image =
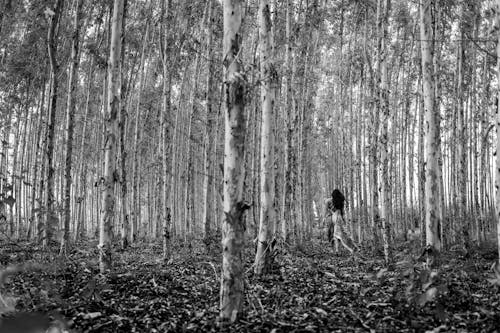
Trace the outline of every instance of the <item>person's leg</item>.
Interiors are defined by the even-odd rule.
[[[335,238],[339,240],[344,247],[352,254],[355,254],[353,253],[359,249],[352,239],[346,232],[344,229],[343,220],[341,214],[337,213],[336,219],[336,223],[335,235],[334,233]]]
[[[339,251],[338,245],[338,241],[336,237],[335,238],[335,233],[336,227],[334,222],[332,221],[331,221],[328,227],[328,232],[327,234],[329,243],[332,245],[334,253],[337,254]]]

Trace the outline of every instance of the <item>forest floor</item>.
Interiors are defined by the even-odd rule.
[[[402,243],[395,251],[398,255],[392,268],[386,269],[381,255],[365,251],[362,259],[353,259],[347,255],[336,256],[325,241],[314,241],[312,245],[284,250],[277,256],[275,272],[263,278],[258,278],[252,273],[253,249],[249,247],[246,252],[246,287],[245,312],[241,320],[230,326],[221,326],[217,321],[218,313],[221,260],[221,253],[206,254],[204,246],[176,247],[174,258],[165,264],[161,258],[161,248],[156,245],[137,245],[124,252],[115,252],[113,273],[105,277],[98,274],[97,251],[94,244],[83,246],[62,257],[41,250],[29,244],[1,246],[0,263],[5,266],[0,273],[0,313],[4,317],[0,323],[0,332],[45,332],[50,321],[68,329],[50,332],[345,332],[500,332],[500,287],[491,283],[492,276],[491,265],[497,257],[493,246],[464,253],[463,251],[448,252],[441,256],[441,267],[436,271],[428,271],[418,259],[418,254],[409,252],[410,244]],[[28,330],[43,325],[43,330]]]

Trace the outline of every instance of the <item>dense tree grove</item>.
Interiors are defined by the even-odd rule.
[[[500,50],[499,4],[485,0],[334,0],[113,0],[52,0],[22,1],[0,0],[0,239],[35,241],[48,248],[56,242],[64,252],[82,240],[97,239],[101,272],[112,270],[114,241],[124,248],[144,241],[162,244],[165,262],[172,257],[172,244],[201,242],[222,247],[221,318],[233,321],[240,315],[244,294],[243,244],[255,241],[254,274],[262,275],[271,270],[273,247],[303,244],[324,234],[324,201],[336,187],[346,195],[345,228],[358,245],[380,250],[389,266],[394,260],[394,243],[417,235],[427,251],[429,265],[438,264],[437,253],[456,247],[466,249],[500,239],[500,194],[496,190],[500,175],[498,157]]]

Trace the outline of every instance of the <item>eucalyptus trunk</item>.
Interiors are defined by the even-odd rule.
[[[57,47],[58,43],[56,39],[57,29],[62,10],[63,4],[63,0],[56,0],[51,16],[47,39],[48,47],[48,52],[51,74],[51,91],[49,112],[46,139],[47,140],[46,147],[47,172],[46,183],[46,197],[45,206],[46,212],[44,229],[43,246],[47,246],[52,239],[52,232],[57,218],[54,205],[55,201],[54,186],[54,172],[55,174],[54,161],[55,126],[58,94],[58,86],[59,66],[57,62]]]
[[[420,9],[420,31],[422,54],[422,74],[423,78],[424,112],[424,120],[425,124],[424,128],[425,162],[425,213],[426,235],[426,245],[431,247],[434,251],[441,252],[441,240],[439,235],[439,231],[441,222],[439,215],[439,206],[441,202],[439,198],[438,178],[439,172],[438,158],[440,146],[440,138],[438,137],[439,115],[436,109],[434,84],[434,75],[435,75],[433,63],[434,49],[434,36],[431,31],[432,27],[431,20],[431,6],[435,3],[431,0],[425,0]]]
[[[255,274],[260,275],[266,273],[270,268],[272,258],[270,255],[270,244],[269,240],[271,231],[275,222],[274,197],[275,192],[274,183],[274,135],[273,131],[276,83],[278,78],[274,64],[272,26],[269,2],[266,0],[260,0],[259,11],[260,58],[261,80],[261,106],[262,110],[261,131],[260,180],[260,222],[256,255],[255,260]]]
[[[207,69],[206,96],[206,118],[205,137],[204,142],[205,146],[204,155],[205,164],[203,186],[203,207],[202,222],[204,226],[204,237],[207,242],[209,239],[212,225],[214,224],[213,219],[213,214],[214,208],[212,197],[214,193],[213,189],[214,185],[214,160],[213,156],[214,152],[215,132],[215,122],[217,115],[215,111],[215,86],[214,77],[215,73],[214,64],[215,58],[214,54],[213,31],[215,22],[214,7],[213,1],[209,0],[207,20],[206,24],[207,52]]]
[[[223,47],[225,94],[224,98],[225,108],[225,130],[223,204],[224,216],[222,226],[222,266],[220,300],[220,317],[224,320],[235,321],[241,314],[244,298],[244,265],[242,256],[245,228],[243,215],[247,207],[243,202],[243,184],[245,173],[244,167],[245,117],[244,113],[246,82],[243,72],[243,68],[239,56],[241,45],[243,10],[243,0],[223,0],[224,30]]]
[[[114,3],[110,49],[110,54],[108,66],[108,96],[105,118],[104,145],[104,172],[102,188],[102,218],[100,222],[99,249],[99,264],[101,273],[104,273],[111,268],[111,235],[115,210],[115,185],[117,181],[117,175],[115,158],[116,154],[117,120],[121,98],[119,90],[120,84],[120,68],[119,64],[121,56],[121,45],[122,41],[121,37],[123,16],[124,12],[124,0],[115,0]]]
[[[66,250],[69,244],[71,211],[71,199],[72,175],[73,142],[75,107],[75,101],[77,90],[77,76],[79,64],[79,47],[80,25],[80,15],[83,3],[83,0],[77,0],[75,9],[74,22],[74,31],[72,43],[71,59],[68,82],[68,94],[66,114],[66,146],[65,177],[64,200],[64,230],[63,243],[61,248]]]

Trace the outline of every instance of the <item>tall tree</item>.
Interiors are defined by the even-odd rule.
[[[64,228],[63,245],[61,248],[65,249],[68,245],[69,239],[71,211],[72,162],[73,152],[74,115],[75,111],[75,99],[77,91],[77,75],[79,64],[79,50],[80,28],[80,15],[83,3],[83,0],[77,0],[76,3],[74,17],[74,30],[72,44],[71,58],[68,82],[68,92],[66,122],[66,163],[65,168],[64,217]]]
[[[440,222],[439,205],[440,205],[438,184],[438,157],[440,146],[440,139],[438,135],[439,115],[435,101],[434,76],[435,75],[433,63],[434,49],[434,35],[432,31],[432,11],[435,5],[434,0],[426,0],[422,2],[420,9],[420,32],[422,59],[422,73],[424,108],[424,120],[425,124],[424,128],[425,182],[425,213],[426,235],[426,245],[430,247],[434,251],[440,252],[441,248],[441,241],[439,233],[441,220]]]
[[[206,111],[205,144],[205,170],[203,185],[203,209],[202,222],[204,225],[204,236],[207,241],[210,235],[210,230],[213,223],[213,210],[214,210],[212,197],[213,193],[214,176],[213,159],[215,136],[215,119],[217,115],[215,111],[215,103],[214,99],[216,94],[214,81],[215,61],[213,40],[214,18],[214,2],[209,0],[206,28],[207,48],[207,68],[206,97]]]
[[[286,44],[284,68],[284,112],[286,119],[286,128],[285,132],[286,142],[284,152],[284,160],[285,164],[284,169],[282,208],[281,207],[282,217],[281,233],[284,243],[288,240],[293,215],[292,213],[293,195],[292,180],[293,174],[292,170],[293,158],[293,153],[292,138],[293,132],[292,115],[292,55],[292,9],[291,0],[286,0],[286,25],[285,32]]]
[[[169,162],[168,164],[169,156],[168,142],[169,136],[169,126],[168,122],[171,117],[171,96],[172,74],[170,68],[171,63],[170,56],[170,45],[167,30],[170,17],[170,12],[171,0],[164,0],[161,6],[161,43],[162,67],[163,71],[162,98],[163,101],[161,115],[161,135],[162,157],[162,172],[161,176],[162,192],[162,207],[163,223],[162,227],[163,243],[163,254],[164,258],[169,258],[170,254],[170,231],[171,227],[170,223],[171,209],[169,201]]]
[[[110,53],[108,65],[108,91],[105,118],[104,147],[104,172],[102,188],[102,218],[100,222],[99,247],[99,259],[100,271],[103,273],[110,269],[111,263],[111,235],[115,210],[115,195],[114,191],[117,180],[116,163],[115,158],[116,152],[117,120],[121,98],[119,90],[120,84],[120,66],[119,64],[121,56],[121,36],[124,5],[124,0],[114,0],[113,16],[111,27]]]
[[[51,93],[49,107],[49,112],[46,139],[47,140],[46,151],[47,158],[46,199],[45,204],[46,214],[44,230],[43,245],[47,246],[50,242],[52,238],[52,229],[56,219],[55,209],[54,205],[55,201],[54,186],[54,172],[55,174],[54,159],[55,128],[58,92],[58,84],[59,66],[57,62],[57,28],[61,15],[63,4],[63,0],[56,0],[53,10],[49,10],[46,12],[50,19],[50,23],[48,31],[47,41],[51,78]]]
[[[242,36],[243,0],[223,0],[223,9],[224,34],[223,41],[223,58],[225,91],[224,95],[225,117],[225,130],[223,190],[223,210],[224,214],[222,226],[222,248],[223,252],[220,299],[220,317],[224,320],[235,321],[241,313],[244,297],[244,271],[242,255],[245,228],[243,215],[248,206],[243,201],[244,165],[245,121],[244,113],[246,82],[240,56]]]
[[[129,242],[130,228],[129,217],[127,211],[127,172],[126,163],[127,159],[126,138],[127,116],[127,80],[122,77],[124,73],[125,55],[125,18],[127,14],[128,1],[124,0],[124,10],[122,23],[121,44],[120,75],[121,73],[120,82],[121,86],[120,95],[121,93],[118,120],[118,143],[120,166],[120,181],[120,210],[119,217],[121,224],[121,246],[123,250],[128,246]],[[146,23],[146,31],[149,25]]]
[[[497,242],[499,258],[498,263],[500,266],[500,102],[497,103],[496,118],[496,129],[497,133],[496,152],[496,170],[495,174],[496,182],[496,189],[495,196],[497,219]],[[498,37],[496,53],[497,51],[497,77],[500,81],[500,30],[497,30]],[[500,22],[500,0],[497,0],[497,22]],[[497,96],[500,101],[500,85],[498,88]]]
[[[467,93],[466,89],[465,68],[466,64],[465,59],[465,26],[467,22],[466,13],[466,2],[462,2],[460,6],[460,12],[459,21],[460,31],[458,35],[459,41],[457,47],[456,91],[457,132],[456,153],[458,161],[457,184],[458,205],[459,229],[459,236],[463,245],[467,248],[469,247],[468,230],[470,223],[467,222],[468,218],[467,199],[467,178],[468,174],[467,155],[466,110]]]
[[[278,76],[274,64],[272,25],[269,2],[266,0],[260,0],[259,11],[260,68],[261,72],[261,105],[262,109],[261,128],[261,139],[260,178],[261,182],[260,187],[260,222],[256,255],[255,260],[255,273],[260,275],[266,272],[269,268],[271,258],[270,253],[269,233],[273,228],[275,222],[274,195],[275,191],[274,187],[274,137],[273,128],[274,118],[275,94]]]
[[[386,264],[392,260],[392,256],[389,237],[390,233],[391,193],[390,185],[389,160],[389,139],[388,128],[390,119],[389,96],[389,85],[388,68],[389,48],[387,44],[389,43],[388,32],[389,16],[391,3],[390,0],[379,0],[379,6],[378,11],[380,16],[378,24],[380,56],[380,73],[379,105],[381,116],[380,139],[380,156],[381,180],[380,193],[381,203],[380,216],[382,227],[382,233],[384,253]]]

